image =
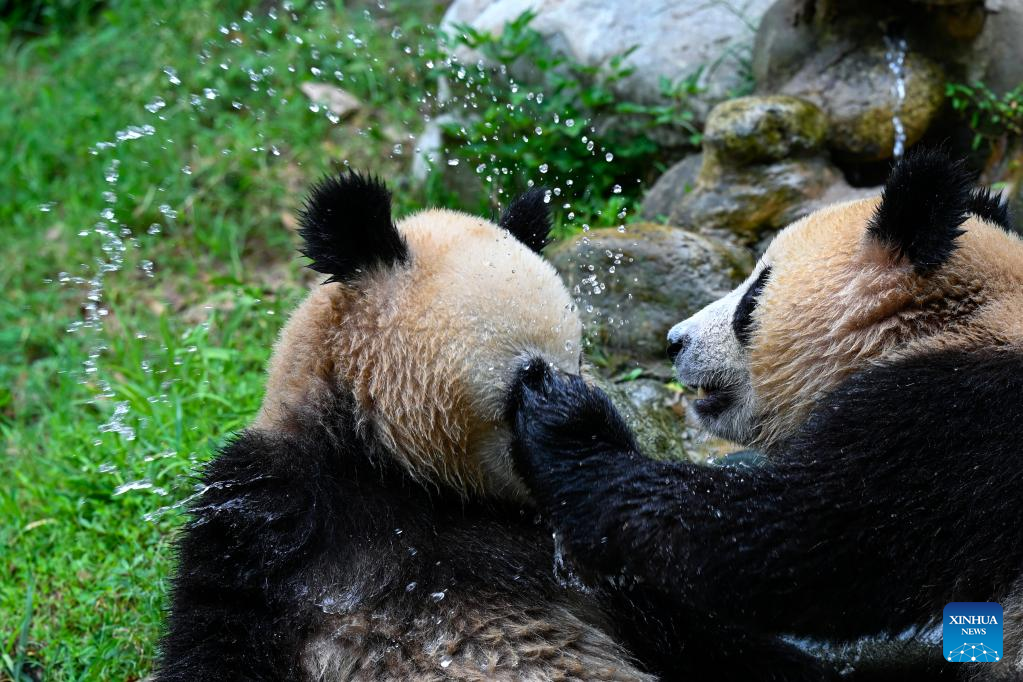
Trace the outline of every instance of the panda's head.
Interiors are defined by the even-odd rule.
[[[939,150],[913,152],[895,166],[880,197],[836,205],[817,212],[789,226],[775,238],[747,280],[734,291],[674,327],[667,336],[678,379],[699,391],[690,411],[700,424],[715,435],[770,451],[801,424],[821,398],[851,374],[872,364],[943,349],[976,350],[1023,345],[1023,242],[1010,231],[1006,207],[983,190],[974,190],[969,173]]]
[[[523,494],[508,455],[510,431],[506,422],[508,392],[517,371],[528,358],[539,357],[566,371],[579,371],[582,327],[572,300],[554,269],[539,254],[551,226],[543,190],[534,188],[511,203],[498,224],[451,210],[427,210],[393,223],[389,191],[377,180],[350,173],[325,178],[312,192],[301,217],[301,232],[312,269],[329,276],[297,309],[282,332],[270,364],[266,396],[255,427],[283,431],[300,427],[300,417],[319,414],[339,390],[351,396],[359,428],[417,479],[429,485],[450,486],[463,494],[514,497]]]

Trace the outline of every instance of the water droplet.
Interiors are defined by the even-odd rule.
[[[151,125],[145,124],[141,126],[136,126],[132,125],[123,130],[115,132],[115,139],[119,142],[128,141],[155,134],[155,128]]]
[[[100,425],[99,430],[102,433],[112,432],[116,433],[128,441],[134,440],[135,436],[135,430],[126,424],[124,419],[129,410],[129,404],[126,400],[117,403],[113,414],[108,422]],[[95,372],[96,368],[94,364],[90,367],[86,367],[88,372],[90,368]],[[144,487],[150,487],[150,484]]]
[[[155,113],[159,111],[165,107],[166,103],[162,98],[158,96],[144,106],[145,109],[151,113]]]

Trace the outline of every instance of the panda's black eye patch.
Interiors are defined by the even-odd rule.
[[[735,309],[732,324],[735,336],[744,347],[749,346],[752,322],[752,313],[757,308],[758,299],[766,284],[771,272],[771,266],[766,266],[755,281],[746,291]]]

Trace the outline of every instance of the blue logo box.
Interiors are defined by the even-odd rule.
[[[1000,660],[1003,654],[1003,609],[999,604],[991,602],[951,602],[945,608],[943,614],[943,654],[946,661],[957,662],[995,662]]]

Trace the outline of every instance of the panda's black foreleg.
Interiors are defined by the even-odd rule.
[[[641,584],[630,584],[610,591],[609,607],[623,642],[651,673],[666,681],[716,680],[720,682],[819,682],[838,679],[837,672],[813,655],[775,637],[762,635],[721,623],[716,619],[678,602],[672,597]]]
[[[178,569],[172,583],[170,612],[161,646],[156,678],[160,682],[185,681],[297,679],[301,643],[311,624],[311,597],[300,595],[302,567],[314,565],[332,536],[329,525],[341,516],[332,508],[338,496],[330,494],[334,473],[329,470],[329,458],[317,452],[323,448],[249,430],[225,447],[206,469],[202,491],[190,509],[191,521],[185,526],[178,544]]]
[[[1023,471],[1017,451],[1023,439],[1023,373],[1018,355],[979,359],[945,353],[871,370],[851,380],[829,397],[775,465],[761,468],[704,466],[651,460],[640,454],[633,439],[605,395],[577,378],[544,373],[525,376],[517,402],[516,457],[521,474],[577,558],[607,574],[635,576],[722,620],[759,630],[849,637],[901,629],[931,621],[949,601],[986,601],[1006,589],[1023,565],[1023,543],[1018,541],[1017,520],[1023,516]]]

